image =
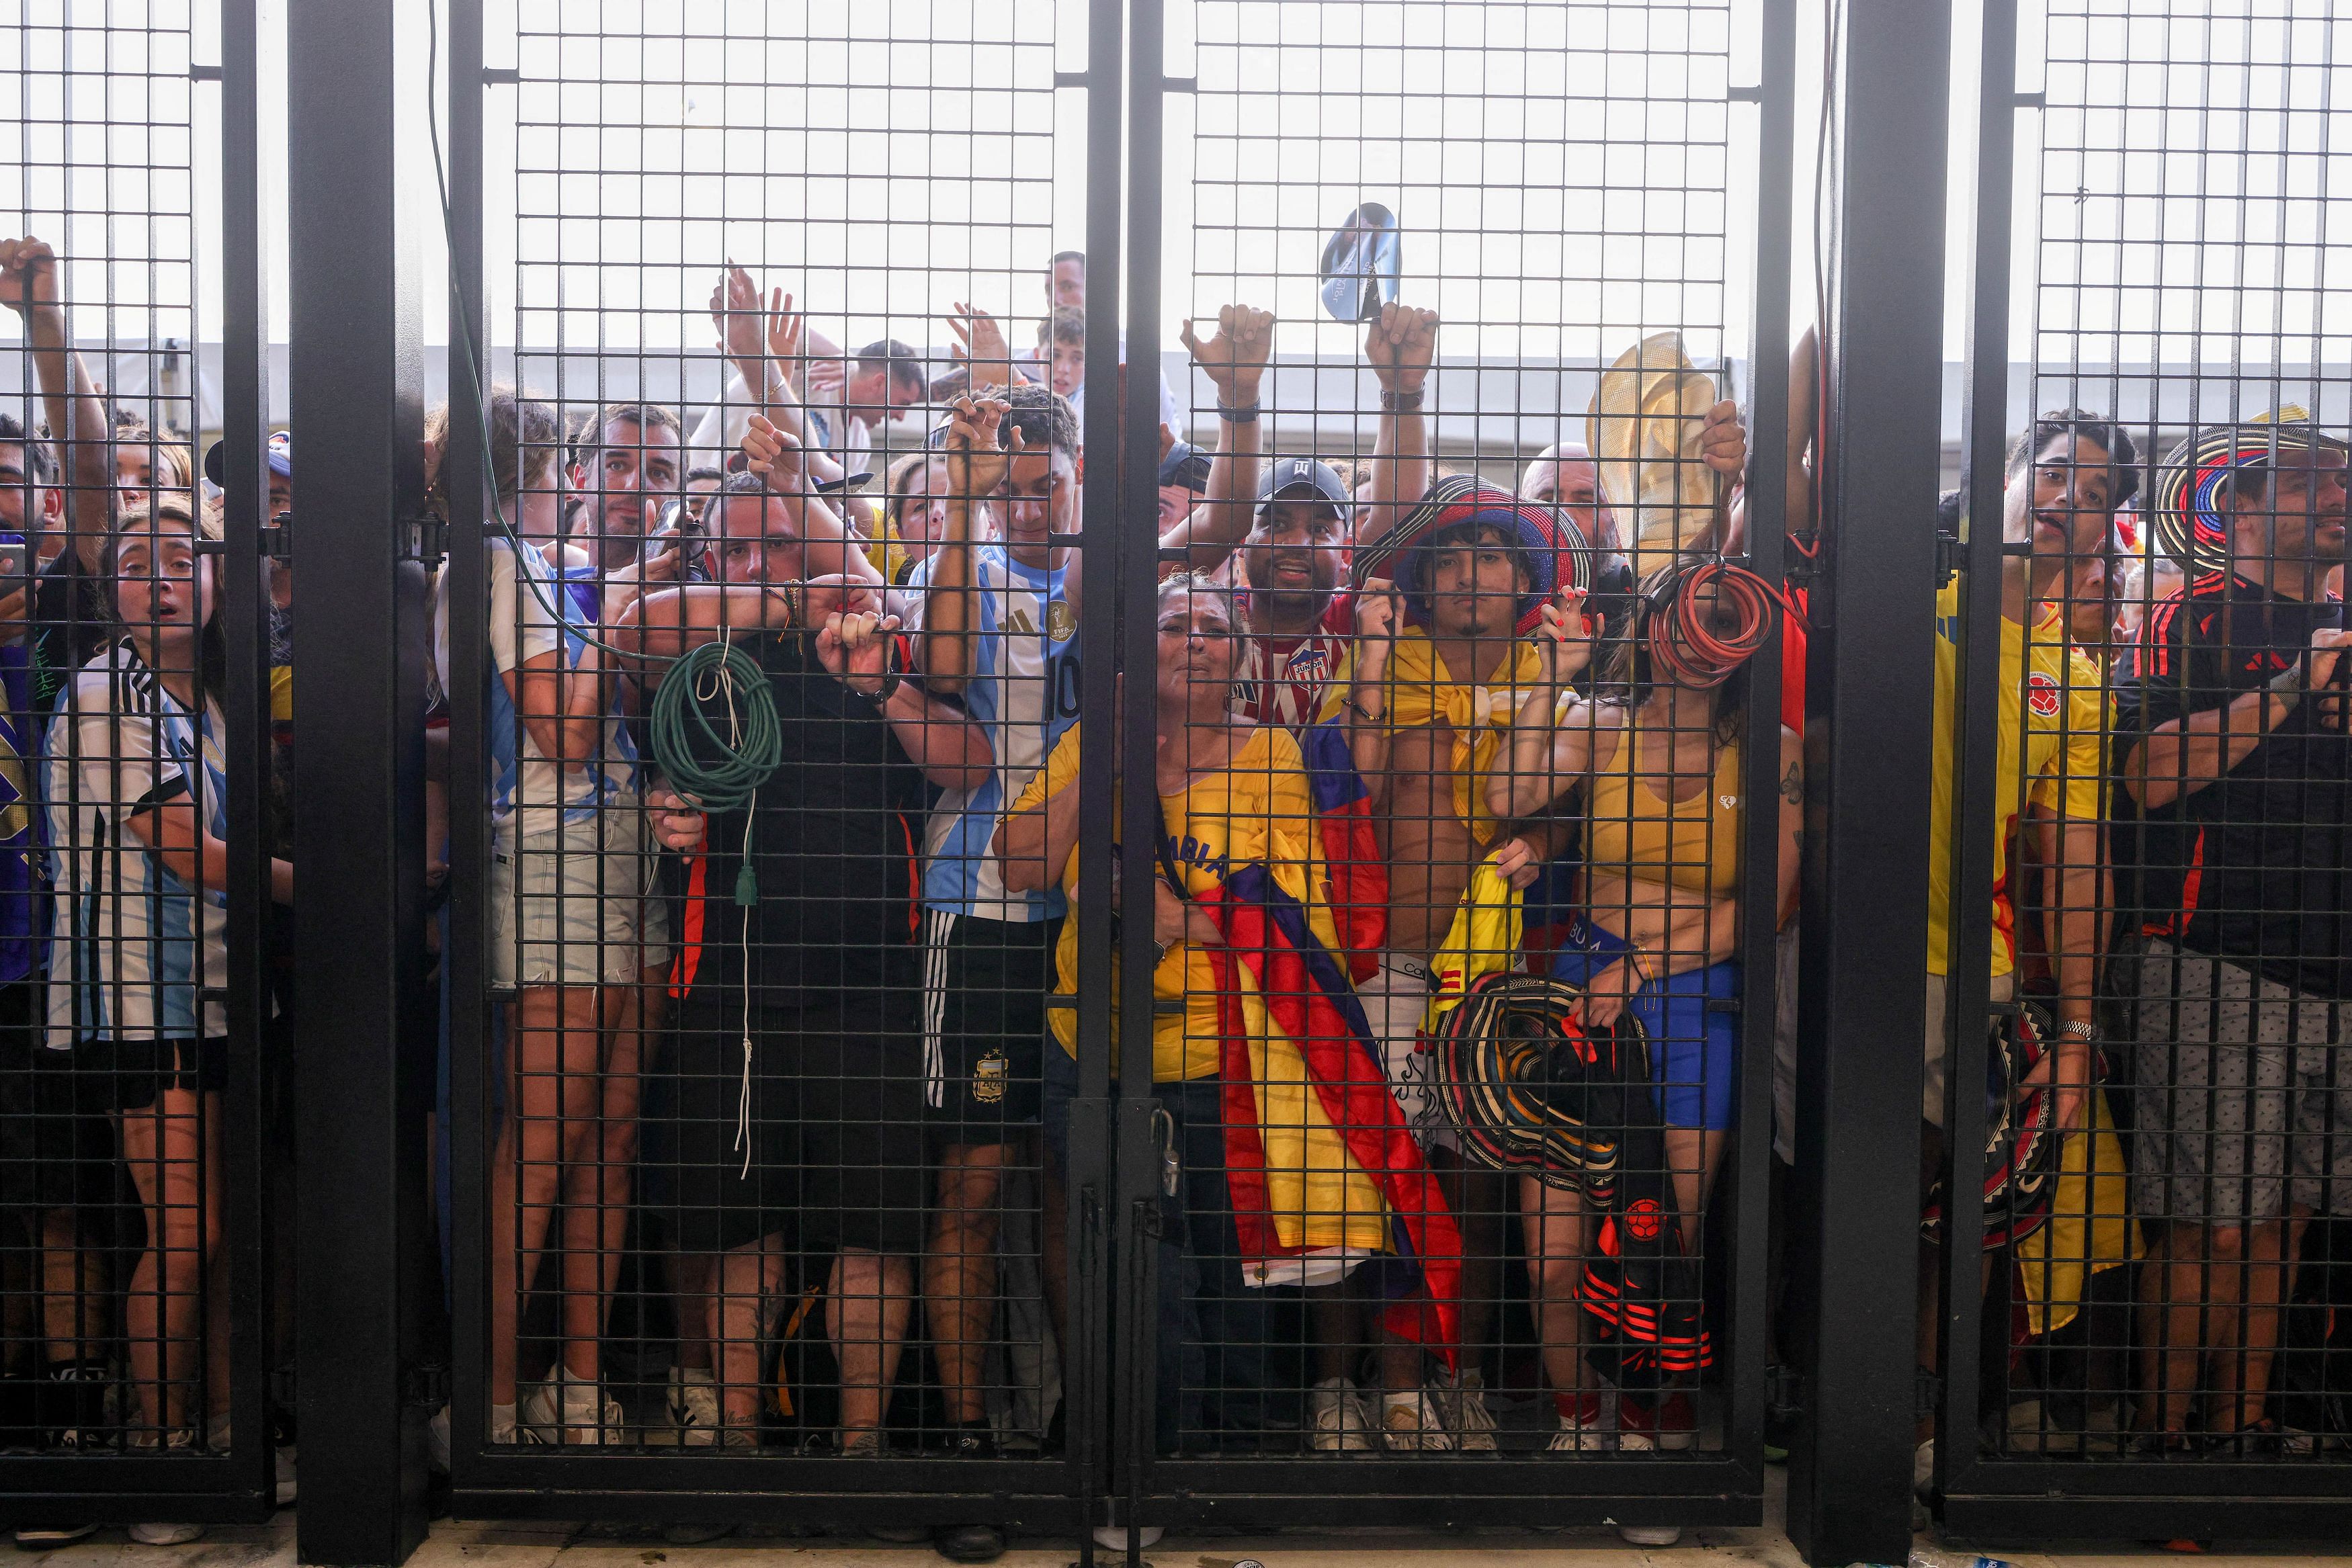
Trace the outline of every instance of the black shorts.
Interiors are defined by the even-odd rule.
[[[108,1041],[85,1040],[73,1048],[74,1070],[89,1108],[108,1111],[144,1110],[154,1106],[161,1091],[178,1090],[216,1093],[226,1088],[229,1043],[225,1036],[203,1039],[139,1039]]]
[[[685,1004],[648,1084],[642,1156],[647,1203],[665,1219],[674,1246],[689,1252],[722,1252],[780,1233],[787,1245],[815,1253],[845,1246],[899,1256],[918,1254],[923,1246],[929,1184],[925,1168],[918,1009],[911,996],[880,995],[827,1008],[751,1010],[748,1108],[741,993],[702,986]]]
[[[38,977],[0,987],[0,1204],[25,1211],[104,1205],[113,1197],[116,1139],[106,1108],[92,1104],[75,1069],[78,1052],[48,1050],[43,1036],[43,983]]]
[[[1007,1144],[1038,1120],[1047,993],[1053,988],[1053,963],[1060,920],[1016,924],[930,910],[926,912],[924,1031],[926,1092],[935,1142],[961,1146]]]

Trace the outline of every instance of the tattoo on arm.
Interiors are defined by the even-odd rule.
[[[1790,804],[1801,803],[1802,797],[1802,781],[1800,765],[1792,762],[1789,766],[1780,783],[1780,793],[1782,800]]]

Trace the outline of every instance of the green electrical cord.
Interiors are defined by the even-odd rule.
[[[781,762],[780,722],[764,672],[748,653],[725,640],[701,644],[677,657],[624,651],[568,622],[538,574],[523,571],[518,577],[569,636],[620,658],[672,666],[655,695],[649,716],[648,747],[656,764],[673,787],[710,812],[747,809]],[[454,217],[431,82],[437,74],[437,5],[428,5],[427,119],[447,251],[450,292],[457,304],[457,340],[470,384],[480,388],[482,373],[471,319],[457,275]],[[746,908],[758,903],[757,883],[751,861],[751,830],[748,821],[734,897]],[[493,492],[490,519],[517,552],[534,548],[520,538]],[[486,461],[491,445],[487,397],[473,399]],[[721,735],[699,704],[724,697],[729,734]],[[701,758],[712,751],[721,759],[707,767]],[[689,689],[698,696],[693,706],[686,699]]]
[[[727,642],[698,645],[679,659],[656,693],[649,715],[648,742],[671,785],[709,811],[746,810],[781,762],[781,727],[764,671],[748,653]],[[748,820],[734,899],[747,908],[759,901],[751,859],[751,826]],[[723,704],[725,734],[709,711],[713,703]]]

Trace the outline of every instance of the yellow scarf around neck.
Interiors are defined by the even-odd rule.
[[[1478,842],[1485,845],[1497,824],[1485,804],[1484,779],[1503,746],[1517,709],[1538,679],[1541,660],[1532,642],[1517,641],[1484,687],[1455,683],[1426,632],[1409,627],[1395,640],[1384,682],[1387,724],[1391,732],[1444,723],[1452,728],[1453,804],[1458,819],[1470,825]],[[1334,682],[1332,695],[1344,702],[1349,682]]]

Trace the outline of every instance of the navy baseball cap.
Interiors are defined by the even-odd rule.
[[[1255,510],[1261,514],[1265,505],[1279,497],[1305,490],[1335,507],[1343,519],[1347,518],[1354,499],[1338,473],[1328,465],[1304,455],[1278,458],[1268,465],[1260,482]]]

